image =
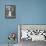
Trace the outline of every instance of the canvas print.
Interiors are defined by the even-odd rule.
[[[16,5],[5,5],[5,18],[16,18]]]

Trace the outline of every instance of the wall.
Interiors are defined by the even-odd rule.
[[[46,0],[0,0],[0,44],[3,43],[7,43],[8,41],[7,37],[9,33],[9,32],[13,31],[11,32],[17,32],[17,24],[46,24]],[[5,4],[16,4],[16,19],[5,19]]]
[[[11,32],[16,32],[17,34],[17,28],[16,30],[17,26],[16,27],[17,23],[16,21],[18,20],[14,19],[6,19],[5,16],[5,5],[10,5],[8,4],[12,5],[16,5],[16,0],[12,1],[14,0],[0,0],[0,44],[3,44],[8,43],[8,34]],[[17,40],[16,41],[17,43]]]
[[[46,24],[46,0],[18,0],[16,1],[17,9],[17,16],[19,20],[18,22],[22,24]]]

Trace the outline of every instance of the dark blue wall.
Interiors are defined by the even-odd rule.
[[[17,24],[46,24],[46,0],[0,0],[0,43],[7,43],[8,41],[7,37],[10,31],[11,32],[17,32]],[[16,5],[16,19],[5,19],[5,5],[7,4]]]

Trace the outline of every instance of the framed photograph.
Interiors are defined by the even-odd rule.
[[[15,18],[16,18],[16,5],[5,5],[5,18],[12,18],[10,19]]]

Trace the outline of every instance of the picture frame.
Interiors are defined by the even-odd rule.
[[[12,19],[16,18],[16,5],[5,5],[5,18],[11,19],[14,18]]]

